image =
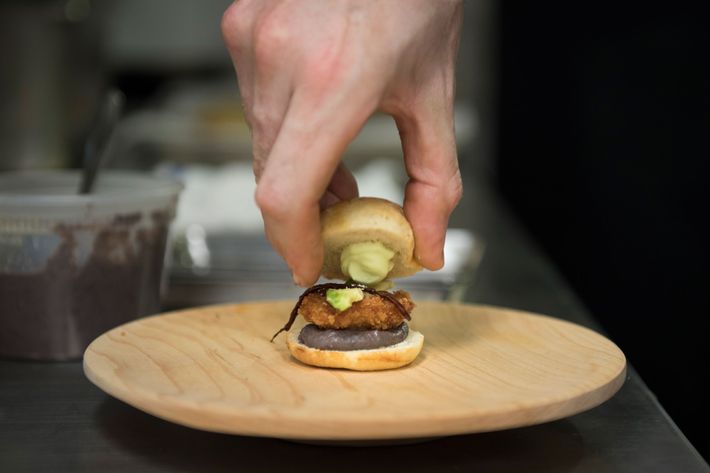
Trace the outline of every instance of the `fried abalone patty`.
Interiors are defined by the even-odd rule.
[[[355,329],[370,329],[387,330],[400,326],[406,318],[395,304],[383,297],[365,292],[363,300],[353,303],[351,307],[339,312],[328,303],[323,295],[316,293],[312,293],[305,296],[298,311],[298,315],[321,328],[338,329],[350,328]],[[406,291],[400,290],[391,294],[410,314],[414,306],[410,296]]]

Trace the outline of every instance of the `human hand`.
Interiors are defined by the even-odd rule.
[[[255,175],[257,180],[255,199],[262,213],[267,237],[292,270],[295,283],[305,286],[313,284],[319,276],[323,259],[319,218],[320,208],[357,195],[357,183],[340,160],[341,154],[361,129],[370,115],[379,109],[393,116],[399,129],[408,177],[403,209],[414,230],[417,258],[426,269],[439,269],[443,264],[443,247],[448,218],[462,196],[462,186],[457,160],[453,121],[454,75],[462,13],[461,0],[341,0],[324,4],[322,0],[238,0],[227,9],[222,19],[222,32],[237,73],[246,116],[252,130]]]

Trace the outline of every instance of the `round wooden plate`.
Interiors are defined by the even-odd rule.
[[[282,301],[206,307],[144,318],[116,328],[100,336],[85,350],[84,369],[88,378],[107,393],[157,417],[195,428],[226,433],[305,440],[373,440],[424,438],[495,430],[530,425],[565,417],[591,408],[610,398],[624,383],[626,365],[625,356],[615,344],[594,331],[550,317],[494,307],[428,302],[419,303],[413,314],[412,327],[425,335],[424,349],[412,365],[395,370],[368,372],[322,369],[304,365],[289,356],[283,334],[270,344],[269,337],[285,323],[294,301]]]

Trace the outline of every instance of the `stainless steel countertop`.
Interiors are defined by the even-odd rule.
[[[40,363],[0,361],[0,472],[59,471],[63,472],[266,471],[351,472],[385,470],[393,471],[562,472],[710,472],[710,468],[680,432],[632,367],[622,391],[603,405],[570,418],[528,428],[446,438],[413,445],[351,448],[304,445],[280,440],[231,436],[197,431],[149,416],[104,394],[84,378],[80,363]],[[463,300],[505,306],[546,313],[599,330],[599,327],[501,203],[482,185],[469,184],[464,202],[454,217],[455,224],[473,229],[486,241],[486,252],[473,281],[465,291]]]

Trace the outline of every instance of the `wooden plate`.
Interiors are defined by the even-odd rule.
[[[84,353],[84,369],[88,378],[107,393],[157,417],[199,429],[236,434],[307,440],[371,440],[421,438],[496,430],[529,425],[561,418],[592,408],[611,397],[625,381],[625,356],[615,344],[593,331],[558,319],[501,308],[433,302],[420,302],[413,315],[412,327],[425,335],[424,350],[412,365],[392,371],[358,372],[315,368],[301,364],[288,354],[283,334],[272,344],[268,338],[286,322],[293,300],[206,307],[145,318],[120,326],[98,337]]]

